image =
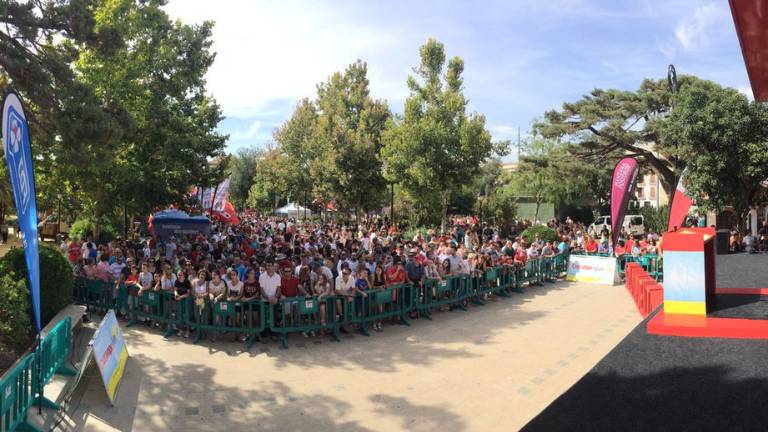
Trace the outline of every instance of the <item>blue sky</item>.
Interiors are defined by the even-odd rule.
[[[518,126],[524,136],[535,119],[566,101],[572,101],[594,88],[636,89],[644,77],[665,78],[668,63],[674,63],[679,74],[694,74],[752,95],[727,2],[699,0],[612,0],[482,1],[312,1],[172,0],[166,8],[170,16],[191,24],[211,19],[216,22],[213,35],[217,60],[208,73],[208,89],[222,106],[226,118],[220,125],[220,131],[230,135],[228,150],[234,152],[243,147],[263,147],[271,139],[273,131],[288,118],[300,97],[314,97],[316,84],[360,58],[368,63],[372,96],[386,99],[394,112],[402,112],[407,92],[406,77],[419,62],[418,49],[430,36],[444,42],[448,57],[458,56],[465,60],[464,86],[471,110],[486,115],[487,125],[495,139],[516,139]]]

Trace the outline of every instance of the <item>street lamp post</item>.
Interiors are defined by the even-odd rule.
[[[390,199],[391,197],[390,204],[390,224],[394,226],[394,182],[392,182],[391,185],[391,194]]]
[[[59,192],[59,194],[57,194],[57,207],[58,205],[57,214],[57,237],[60,233],[61,223],[62,214],[61,213],[61,204],[62,196]]]
[[[676,70],[673,64],[669,64],[668,69],[668,83],[669,89],[672,94],[672,96],[670,104],[671,110],[674,106],[675,99],[675,95],[679,93],[680,86],[677,79]],[[677,187],[677,183],[679,179],[678,174],[678,170],[677,165],[679,156],[678,153],[678,144],[676,141],[675,148],[675,153],[673,161],[674,175],[674,184],[672,185],[673,189]]]

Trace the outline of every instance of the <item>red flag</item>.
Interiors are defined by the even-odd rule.
[[[227,223],[234,225],[239,225],[240,221],[238,217],[235,209],[231,202],[227,200],[222,211],[213,211],[212,215],[214,219]]]
[[[688,213],[693,204],[692,198],[688,195],[685,185],[685,178],[687,171],[686,169],[682,174],[677,186],[670,205],[667,231],[672,231],[676,228],[680,228],[685,220]]]

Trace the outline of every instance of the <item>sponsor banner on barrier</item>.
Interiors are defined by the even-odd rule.
[[[599,284],[610,285],[614,285],[618,283],[619,279],[617,269],[617,262],[615,257],[584,256],[572,255],[569,258],[566,279],[570,281],[576,281]]]
[[[115,315],[114,310],[110,310],[103,319],[91,342],[94,359],[102,377],[110,402],[114,405],[117,388],[123,375],[128,356],[128,351]]]

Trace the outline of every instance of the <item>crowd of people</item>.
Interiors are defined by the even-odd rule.
[[[282,299],[313,296],[319,299],[334,295],[361,298],[369,291],[404,283],[422,287],[427,279],[439,279],[458,274],[478,274],[495,265],[524,266],[529,259],[568,253],[610,254],[614,253],[607,231],[597,233],[591,228],[570,219],[545,223],[556,232],[556,238],[542,239],[539,233],[527,242],[519,233],[533,225],[530,221],[521,221],[503,232],[472,217],[453,218],[446,233],[433,230],[417,232],[407,237],[385,219],[358,223],[320,222],[242,214],[239,226],[215,223],[209,235],[197,234],[175,235],[162,239],[155,236],[120,238],[98,245],[92,238],[63,240],[60,247],[72,264],[76,276],[128,286],[130,295],[138,296],[147,291],[169,292],[177,301],[191,297],[197,305],[207,302],[263,300],[275,306]],[[655,254],[660,246],[658,235],[649,235],[636,240],[629,236],[620,240],[615,253]],[[381,322],[374,324],[374,330],[382,331]],[[182,335],[188,336],[189,329],[183,329]]]

